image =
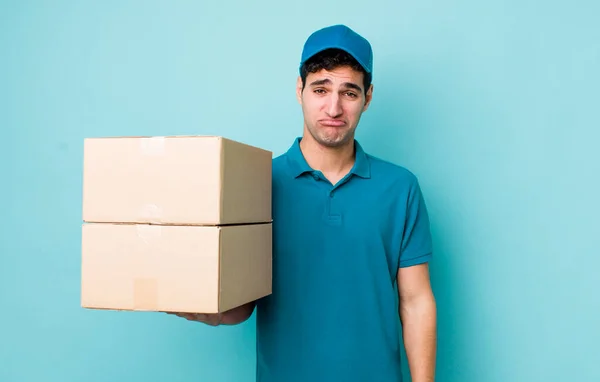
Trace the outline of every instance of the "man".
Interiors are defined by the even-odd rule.
[[[309,37],[303,49],[296,92],[304,117],[304,131],[287,152],[273,160],[273,294],[258,301],[219,315],[181,315],[187,318],[213,325],[243,323],[257,307],[257,381],[262,382],[343,382],[397,382],[402,380],[400,361],[400,326],[413,382],[434,381],[436,345],[436,306],[430,283],[427,263],[433,255],[427,210],[417,180],[408,170],[365,153],[354,137],[362,113],[366,111],[372,99],[372,50],[369,42],[346,26],[336,25],[319,30]]]

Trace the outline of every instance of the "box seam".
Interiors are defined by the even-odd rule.
[[[218,214],[217,222],[222,223],[224,220],[224,194],[225,170],[226,165],[225,158],[225,143],[222,137],[218,139],[220,148],[219,157],[220,162],[219,165],[220,170],[219,172],[220,176],[219,183],[220,184],[219,191]]]

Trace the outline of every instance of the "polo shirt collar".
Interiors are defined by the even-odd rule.
[[[292,169],[293,176],[298,177],[307,172],[313,172],[314,170],[309,165],[305,159],[300,147],[301,137],[297,137],[287,152],[287,155],[290,160],[290,165]],[[357,140],[354,141],[355,149],[355,162],[353,167],[349,173],[364,178],[370,178],[370,163],[367,155]]]
[[[369,159],[359,142],[355,140],[355,163],[352,169],[351,168],[351,173],[362,178],[370,178],[370,164]]]

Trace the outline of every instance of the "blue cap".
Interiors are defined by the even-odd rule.
[[[301,68],[305,61],[316,54],[326,49],[335,48],[343,50],[353,56],[364,69],[368,73],[372,73],[373,67],[373,53],[370,43],[363,37],[345,25],[333,25],[316,31],[310,35],[305,44],[302,53],[300,67]]]

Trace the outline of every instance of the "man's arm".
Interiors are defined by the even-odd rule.
[[[434,382],[437,334],[436,336],[436,302],[431,288],[428,263],[418,265],[399,268],[398,279],[399,301],[399,314],[403,329],[403,338],[408,360],[409,368],[413,382]]]
[[[222,313],[212,314],[179,313],[167,312],[168,313],[184,318],[191,321],[195,321],[207,324],[212,326],[225,325],[236,325],[245,322],[253,313],[255,306],[255,302],[251,302]]]

